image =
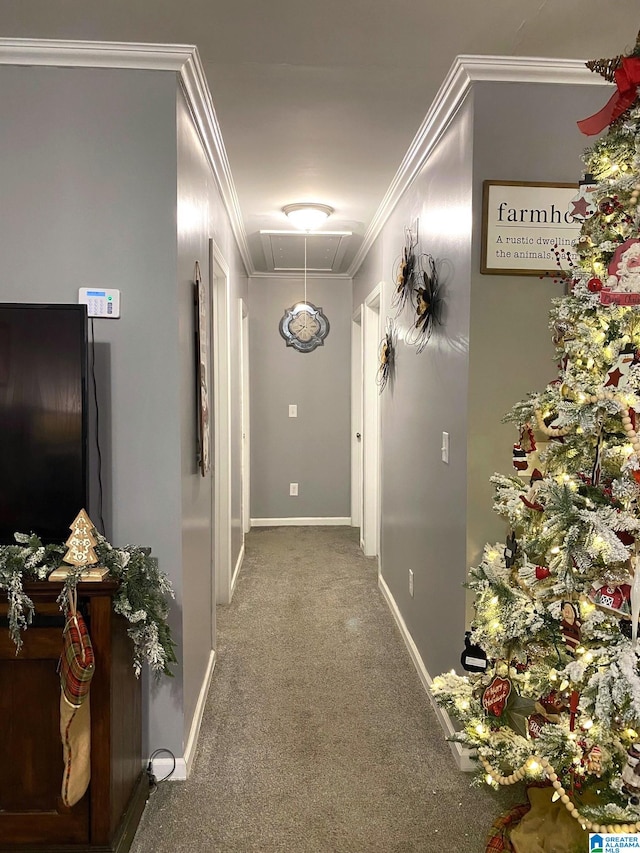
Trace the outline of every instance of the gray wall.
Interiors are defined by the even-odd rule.
[[[548,315],[552,298],[563,295],[564,285],[534,276],[480,275],[482,180],[506,180],[576,182],[582,177],[583,165],[579,157],[590,141],[577,130],[576,121],[594,113],[608,98],[607,90],[600,86],[500,83],[482,83],[474,85],[474,234],[471,291],[471,350],[469,390],[469,472],[468,564],[475,565],[486,541],[504,541],[504,524],[492,510],[493,490],[488,478],[496,471],[512,474],[512,446],[518,436],[513,424],[501,424],[501,417],[530,392],[540,390],[557,375]],[[496,128],[500,128],[501,145],[496,145]]]
[[[303,283],[300,279],[254,278],[249,281],[250,307],[251,452],[251,515],[253,519],[298,517],[331,518],[350,517],[350,370],[351,282],[343,279],[308,278],[307,295],[310,302],[323,309],[330,322],[330,331],[323,345],[310,353],[301,353],[286,345],[279,332],[279,323],[285,309],[303,298]],[[290,482],[299,482],[299,497],[289,497]],[[289,403],[298,405],[298,418],[288,418]]]
[[[247,282],[219,194],[174,72],[0,66],[0,184],[3,196],[0,235],[0,301],[77,302],[78,287],[92,285],[120,288],[122,316],[118,321],[95,321],[107,535],[116,544],[137,543],[150,546],[177,591],[170,618],[180,662],[174,679],[145,685],[145,749],[165,747],[182,757],[214,638],[215,622],[212,605],[211,477],[202,478],[195,467],[194,332],[191,282],[197,258],[208,286],[208,239],[213,237],[230,267],[231,303],[247,295]],[[240,470],[237,437],[232,463],[232,506],[240,506]],[[243,542],[237,523],[232,538],[232,559],[235,564]],[[231,360],[236,385],[239,361],[235,354]],[[89,510],[98,524],[95,494]],[[237,350],[237,333],[233,330],[231,348]],[[234,398],[232,420],[239,422]]]
[[[443,324],[421,355],[402,341],[412,315],[408,309],[399,317],[395,380],[382,394],[382,495],[381,572],[427,665],[434,673],[451,664],[451,648],[456,649],[464,617],[464,599],[461,586],[465,577],[466,493],[466,450],[472,154],[472,106],[466,103],[397,207],[377,241],[373,258],[357,274],[354,289],[358,305],[380,279],[390,284],[404,244],[404,229],[419,218],[420,249],[448,262],[442,269],[444,301]],[[440,453],[442,431],[450,432],[450,465],[442,463]],[[409,597],[408,570],[414,571],[414,597]],[[392,313],[389,302],[391,287],[387,287],[383,316]]]
[[[101,412],[101,425],[111,437],[111,467],[102,473],[112,495],[110,538],[117,544],[132,542],[150,546],[176,585],[177,600],[170,621],[181,645],[182,604],[180,519],[180,381],[177,327],[175,213],[176,159],[175,124],[176,74],[108,69],[59,69],[1,66],[0,87],[0,182],[3,198],[0,234],[0,299],[7,301],[77,302],[78,287],[92,285],[120,288],[122,317],[115,321],[95,321],[95,334],[103,357],[108,355],[110,409]],[[162,745],[180,753],[182,732],[155,725],[156,713],[151,711],[154,746]],[[171,684],[170,704],[181,711],[183,682],[180,668]]]
[[[590,114],[603,104],[603,89],[599,87],[477,83],[411,187],[407,190],[354,280],[354,309],[381,278],[390,283],[403,243],[403,229],[419,216],[421,246],[443,260],[444,323],[421,356],[399,343],[395,383],[382,394],[382,512],[381,571],[431,675],[458,666],[465,625],[471,613],[462,584],[486,541],[504,540],[505,527],[492,511],[492,488],[488,480],[494,471],[512,472],[511,449],[516,437],[513,427],[501,424],[501,417],[527,392],[543,387],[556,374],[548,324],[549,300],[563,288],[535,277],[484,276],[479,273],[483,179],[571,181],[580,179],[580,154],[587,142],[575,128],[574,120]],[[441,431],[450,432],[450,465],[440,462]],[[408,594],[408,568],[414,570],[414,598]]]
[[[211,283],[209,279],[209,237],[213,238],[230,269],[230,303],[235,315],[239,296],[246,298],[247,282],[215,182],[187,104],[180,92],[177,107],[177,160],[178,330],[180,341],[181,394],[182,528],[183,643],[182,654],[184,674],[184,739],[186,743],[215,635],[215,618],[212,552],[213,471],[203,477],[196,466],[194,353],[193,286],[195,262],[198,261],[208,300],[211,307]],[[236,563],[243,541],[239,521],[241,483],[239,449],[239,397],[232,392],[232,505],[235,509],[232,542],[232,566]],[[232,319],[231,359],[232,389],[239,384],[239,369],[237,325]],[[210,364],[209,381],[210,402],[214,399],[213,370]],[[171,717],[167,708],[167,723]]]

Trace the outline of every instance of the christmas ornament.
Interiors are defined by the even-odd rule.
[[[597,182],[595,182],[592,175],[587,174],[579,183],[579,191],[570,201],[570,208],[569,212],[574,220],[584,221],[592,216],[596,211],[596,204],[594,200],[594,193],[598,186]]]
[[[598,204],[598,211],[606,216],[611,214],[615,212],[617,205],[616,199],[609,197],[604,197]]]
[[[631,612],[631,586],[628,584],[623,584],[615,587],[611,587],[606,585],[596,588],[595,587],[589,592],[589,597],[594,604],[605,611],[611,612],[618,616],[630,616]]]
[[[465,632],[465,648],[461,656],[461,664],[464,669],[469,672],[482,672],[486,671],[488,664],[486,653],[476,644],[471,644],[471,631]]]
[[[601,304],[636,305],[640,304],[640,238],[631,238],[622,243],[615,251],[608,268],[609,275],[606,281],[606,286],[600,293]]]
[[[588,290],[593,293],[600,292],[603,288],[603,282],[598,278],[593,277],[589,280],[587,284]]]
[[[519,443],[513,445],[513,465],[516,470],[520,471],[524,471],[528,468],[527,452],[523,449]]]
[[[628,796],[630,805],[636,806],[640,805],[640,744],[633,743],[629,748],[627,752],[627,759],[626,764],[622,771],[622,777],[623,785],[622,790],[624,794]]]
[[[545,579],[549,577],[551,573],[550,572],[549,568],[545,567],[546,566],[537,565],[535,569],[535,573],[536,579],[540,581]]]
[[[496,717],[500,717],[504,711],[512,689],[512,684],[509,679],[496,675],[485,689],[482,695],[482,705],[486,712]]]
[[[572,340],[574,336],[570,331],[570,325],[565,321],[559,320],[555,322],[553,329],[553,343],[558,347],[562,347],[566,341]]]
[[[561,714],[569,710],[568,706],[563,695],[554,690],[549,692],[546,696],[540,698],[536,704],[536,710],[550,722],[559,722]]]
[[[95,526],[83,508],[78,514],[70,526],[72,533],[65,543],[68,549],[63,558],[63,562],[78,568],[82,568],[81,578],[82,582],[95,582],[103,580],[108,574],[108,569],[96,566],[99,561],[94,549],[98,540],[94,537]],[[49,574],[48,580],[52,582],[64,581],[71,570],[65,566],[61,566]]]
[[[577,608],[571,601],[562,601],[562,618],[560,624],[561,633],[565,643],[567,650],[573,653],[580,643],[581,635],[581,622]]]
[[[530,490],[526,496],[521,493],[520,498],[527,508],[541,513],[544,509],[543,505],[537,500],[537,496],[543,477],[539,469],[534,469],[530,479]]]
[[[544,726],[549,724],[549,721],[541,714],[537,713],[528,718],[528,734],[533,739],[537,739],[540,735]]]
[[[525,424],[520,428],[519,442],[513,445],[513,464],[515,469],[520,472],[525,472],[533,465],[538,464],[537,447],[533,430],[529,424]]]
[[[634,345],[628,343],[620,352],[615,362],[607,374],[607,380],[604,384],[604,387],[613,387],[617,388],[627,386],[629,378],[629,372],[636,359],[636,349]]]
[[[518,547],[514,532],[512,530],[506,540],[506,544],[504,554],[505,564],[506,568],[510,568],[514,565],[517,553]]]
[[[578,691],[572,690],[570,696],[569,704],[570,720],[570,731],[575,731],[575,722],[578,711],[579,695]]]
[[[602,750],[598,745],[594,745],[587,754],[585,761],[585,768],[587,772],[600,778],[602,771]]]

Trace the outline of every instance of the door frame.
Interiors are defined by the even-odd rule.
[[[351,526],[360,528],[360,547],[364,550],[362,535],[363,497],[363,473],[362,469],[363,461],[362,446],[363,372],[362,319],[363,306],[362,305],[352,314],[351,335]]]
[[[239,322],[241,393],[241,484],[242,516],[241,520],[243,535],[251,530],[250,501],[250,388],[249,365],[249,317],[248,306],[245,300],[240,296],[239,301]]]
[[[232,590],[231,541],[231,401],[230,314],[230,268],[215,241],[209,239],[209,260],[212,297],[212,342],[214,388],[213,405],[214,431],[212,517],[213,536],[212,559],[217,604],[228,604],[231,600]]]
[[[362,395],[363,447],[362,484],[363,502],[362,531],[363,551],[366,556],[380,556],[380,538],[381,474],[380,455],[381,411],[378,387],[376,381],[378,371],[379,349],[382,332],[381,313],[383,289],[383,282],[379,282],[366,298],[362,307]]]

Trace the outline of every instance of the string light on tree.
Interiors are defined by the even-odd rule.
[[[567,271],[568,295],[554,300],[550,319],[559,370],[544,389],[517,404],[506,418],[516,425],[520,440],[513,446],[514,475],[494,474],[495,509],[507,524],[504,542],[487,544],[480,563],[470,571],[469,586],[475,593],[475,615],[469,640],[487,654],[487,670],[462,677],[450,672],[433,680],[433,692],[438,702],[463,724],[455,739],[477,751],[481,775],[494,787],[525,781],[545,781],[554,792],[555,808],[565,810],[576,822],[578,831],[640,832],[640,449],[640,225],[640,38],[629,55],[587,64],[617,86],[604,110],[578,124],[585,133],[596,134],[608,127],[583,156],[588,177],[574,201],[582,223],[576,246],[578,264]],[[556,853],[568,853],[570,848],[552,847]]]

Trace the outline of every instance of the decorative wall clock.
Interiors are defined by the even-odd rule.
[[[285,310],[279,325],[279,330],[287,345],[292,347],[301,352],[312,352],[317,346],[322,346],[330,328],[328,320],[321,309],[308,302],[300,302]]]

